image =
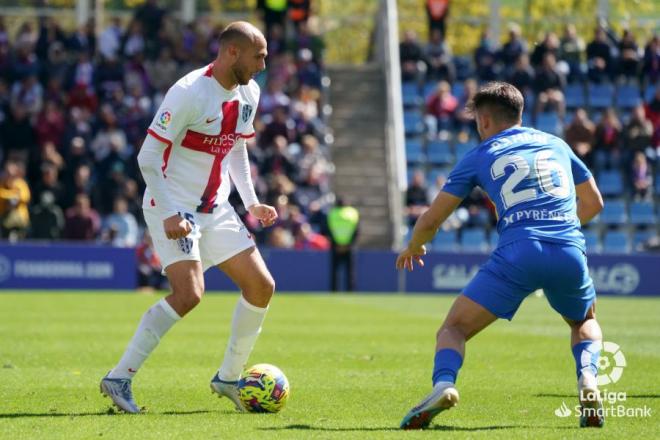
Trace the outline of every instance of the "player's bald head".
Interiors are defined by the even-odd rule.
[[[248,45],[255,45],[261,43],[265,44],[265,39],[261,31],[253,25],[244,21],[238,21],[229,24],[221,33],[219,37],[219,42],[221,49],[230,44],[234,44],[240,47],[245,47]]]

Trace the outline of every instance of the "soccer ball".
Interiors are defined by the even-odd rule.
[[[288,380],[282,371],[278,368],[269,364],[257,364],[245,370],[240,379],[238,385],[241,400],[244,407],[250,412],[260,412],[275,413],[280,411],[284,407],[289,396],[289,385]]]

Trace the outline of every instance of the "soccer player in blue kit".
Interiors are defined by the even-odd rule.
[[[597,386],[597,366],[602,336],[595,314],[595,290],[588,272],[582,227],[602,210],[603,201],[591,173],[564,141],[552,135],[520,125],[524,98],[514,86],[500,81],[485,84],[474,97],[471,105],[482,143],[465,155],[451,172],[445,185],[430,207],[418,220],[407,248],[396,259],[396,268],[412,271],[415,263],[423,266],[424,244],[432,239],[441,225],[475,186],[480,186],[497,206],[499,243],[489,259],[456,299],[438,332],[433,374],[433,391],[405,416],[401,424],[402,429],[425,429],[437,414],[456,405],[460,398],[455,385],[458,372],[464,361],[465,342],[499,318],[511,320],[525,297],[537,289],[543,289],[550,304],[570,326],[572,351],[576,362],[579,400],[582,408],[580,426],[603,426],[602,404]]]

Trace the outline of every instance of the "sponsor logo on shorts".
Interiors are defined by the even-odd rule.
[[[186,254],[189,255],[191,254],[193,246],[193,240],[188,238],[181,238],[177,240],[177,242],[181,251]]]

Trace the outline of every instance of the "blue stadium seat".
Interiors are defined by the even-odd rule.
[[[429,185],[433,185],[438,175],[443,175],[447,177],[451,171],[451,167],[433,167],[429,172],[427,176],[427,182]]]
[[[438,85],[436,81],[432,81],[425,83],[422,89],[422,96],[425,102],[437,89]]]
[[[655,180],[655,193],[656,195],[660,195],[660,173],[656,173]]]
[[[477,146],[478,146],[478,144],[475,140],[474,142],[469,141],[465,143],[459,143],[455,144],[455,151],[456,159],[457,161],[461,159],[466,153]]]
[[[617,196],[622,195],[624,191],[623,178],[620,171],[613,170],[608,171],[604,171],[599,174],[597,179],[599,188],[601,192],[604,196]]]
[[[599,236],[597,232],[592,230],[582,230],[583,234],[585,238],[587,252],[593,253],[597,253],[601,251],[601,246]]]
[[[599,216],[599,221],[604,224],[617,226],[625,224],[627,220],[627,216],[625,204],[624,200],[609,200],[605,202],[604,207]]]
[[[562,127],[560,119],[557,113],[553,112],[544,112],[537,115],[536,124],[536,128],[542,131],[556,135],[561,135],[562,131]]]
[[[419,89],[417,84],[413,82],[406,82],[402,84],[402,99],[404,107],[412,107],[421,105],[423,101],[419,93]]]
[[[474,228],[476,229],[463,229],[461,236],[461,246],[464,251],[473,252],[483,252],[488,250],[488,243],[485,231],[482,229]]]
[[[653,230],[642,230],[640,231],[635,231],[633,238],[633,244],[634,250],[641,246],[647,241],[654,236],[658,234]]]
[[[617,88],[616,93],[616,104],[618,108],[624,108],[628,109],[637,106],[641,102],[640,91],[637,85],[629,84],[622,84]]]
[[[450,164],[454,162],[453,154],[450,147],[449,142],[440,140],[436,140],[431,142],[427,145],[428,157],[429,162],[433,164]]]
[[[442,231],[437,233],[433,240],[431,244],[431,249],[435,252],[455,252],[457,249],[457,235],[456,231]]]
[[[655,94],[655,92],[656,86],[650,85],[646,87],[644,94],[644,101],[646,102],[650,102],[653,98]]]
[[[588,90],[589,106],[593,108],[606,108],[612,106],[613,102],[614,92],[613,85],[605,83],[603,84],[599,84],[589,83],[587,88]]]
[[[630,240],[627,234],[623,232],[619,231],[610,231],[605,234],[603,248],[604,253],[626,253],[630,252],[631,245]]]
[[[421,140],[417,139],[406,139],[406,155],[408,164],[414,163],[412,164],[424,162],[424,156],[422,144]]]
[[[452,92],[452,95],[459,99],[463,96],[464,92],[464,83],[462,82],[457,82],[459,81],[455,82],[454,83],[451,88]]]
[[[522,115],[522,126],[527,127],[531,127],[533,126],[532,119],[532,113],[529,111],[524,111]]]
[[[564,89],[566,105],[567,108],[571,108],[586,107],[586,101],[584,92],[584,88],[581,84],[577,83],[567,84],[565,91]]]
[[[405,136],[414,136],[423,134],[425,130],[425,126],[422,114],[415,110],[404,111],[404,120]]]
[[[632,224],[640,226],[645,225],[656,225],[656,216],[654,210],[653,204],[650,202],[633,202],[630,207],[630,220]]]

